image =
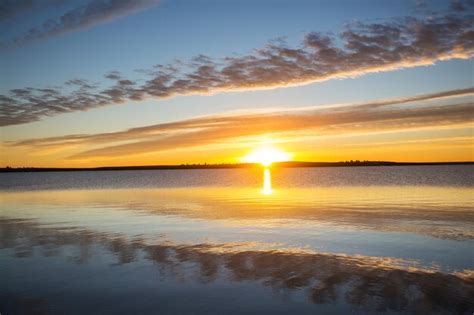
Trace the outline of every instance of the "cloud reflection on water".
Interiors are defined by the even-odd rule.
[[[383,231],[411,233],[443,239],[458,240],[474,240],[473,188],[459,188],[422,186],[326,187],[300,188],[271,187],[271,196],[261,195],[265,190],[265,183],[262,187],[214,187],[118,189],[6,192],[2,194],[3,214],[16,216],[19,212],[25,215],[29,213],[31,218],[41,217],[51,221],[64,220],[78,209],[83,213],[97,211],[97,215],[111,220],[112,210],[126,211],[126,215],[147,215],[152,221],[160,217],[175,216],[182,219],[181,224],[186,220],[203,220],[211,224],[221,222],[230,226],[243,227],[247,226],[266,227],[312,226],[316,225],[363,230]],[[76,220],[85,220],[81,214]]]
[[[232,244],[212,245],[208,244],[182,245],[159,241],[152,243],[140,237],[130,238],[120,234],[99,232],[88,229],[44,226],[33,220],[18,220],[20,219],[0,218],[0,248],[9,252],[17,259],[37,259],[41,256],[58,259],[67,258],[63,263],[77,263],[87,269],[90,260],[95,256],[104,257],[111,253],[117,262],[109,266],[122,265],[140,261],[148,261],[157,265],[157,272],[176,281],[210,283],[220,280],[230,282],[252,281],[279,291],[303,290],[309,302],[319,304],[341,302],[367,310],[385,311],[389,310],[422,313],[450,312],[463,313],[474,308],[474,281],[469,270],[452,274],[443,273],[435,270],[419,268],[411,262],[390,258],[321,254],[287,250],[270,251],[249,249],[245,244]]]

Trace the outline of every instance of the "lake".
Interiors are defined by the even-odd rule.
[[[305,168],[172,170],[0,173],[1,206],[0,221],[0,314],[132,314],[136,313],[177,314],[285,313],[296,314],[363,314],[378,313],[397,314],[472,314],[474,310],[474,165],[421,166]]]

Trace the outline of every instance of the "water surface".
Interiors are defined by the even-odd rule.
[[[450,313],[471,314],[474,310],[474,166],[398,166],[394,167],[290,168],[265,171],[258,169],[180,170],[26,173],[0,173],[1,204],[0,223],[0,310],[1,314],[34,313],[283,313],[291,312],[306,313]]]

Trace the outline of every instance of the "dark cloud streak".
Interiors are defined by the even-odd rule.
[[[66,0],[2,0],[0,3],[0,21],[8,20],[22,13],[40,8],[43,8],[55,5],[65,4]]]
[[[314,32],[306,34],[298,47],[289,47],[284,41],[272,42],[248,55],[224,58],[216,60],[204,55],[198,56],[187,63],[180,62],[175,64],[155,66],[142,72],[148,75],[144,82],[132,80],[115,71],[104,76],[113,83],[106,87],[94,86],[83,80],[70,80],[66,86],[77,88],[68,94],[60,88],[51,89],[29,88],[15,89],[4,95],[0,95],[0,126],[13,125],[36,121],[46,117],[71,112],[88,110],[108,105],[123,103],[129,101],[138,101],[150,98],[161,99],[179,95],[208,94],[224,91],[232,91],[273,88],[305,84],[337,78],[352,77],[370,73],[431,64],[437,61],[459,58],[464,59],[472,58],[474,54],[474,16],[457,10],[442,16],[432,16],[422,19],[412,17],[396,19],[383,23],[352,23],[336,36]],[[70,26],[84,25],[74,19]],[[101,18],[109,17],[114,14],[104,13]],[[88,10],[82,10],[86,17]],[[84,23],[94,23],[95,19]],[[113,1],[123,3],[127,1]]]
[[[74,8],[66,12],[59,17],[46,20],[39,26],[31,28],[26,35],[15,39],[11,42],[5,44],[6,47],[23,45],[29,42],[54,36],[90,27],[110,21],[151,7],[158,4],[158,0],[94,0],[82,5]],[[7,1],[7,3],[0,7],[0,18],[8,18],[22,11],[28,10],[54,3],[54,1],[47,1],[44,3],[37,1],[20,0],[19,2],[13,2]]]
[[[77,159],[134,155],[146,152],[156,152],[188,147],[229,143],[238,138],[259,136],[266,134],[304,132],[318,136],[353,134],[358,132],[371,133],[433,127],[437,128],[457,126],[470,123],[473,121],[472,102],[464,102],[458,98],[474,95],[474,88],[408,97],[376,101],[368,103],[352,105],[324,106],[289,110],[237,113],[209,116],[125,130],[117,132],[94,134],[81,134],[39,139],[32,139],[5,143],[11,147],[27,147],[38,150],[79,145],[96,148],[85,150],[69,158]],[[441,105],[427,105],[427,101],[449,100]]]

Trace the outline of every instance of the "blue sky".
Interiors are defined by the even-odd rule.
[[[119,18],[108,23],[30,43],[17,48],[0,51],[0,65],[6,75],[2,76],[2,91],[27,85],[51,85],[60,84],[74,76],[99,81],[103,80],[103,73],[117,69],[132,76],[135,69],[147,68],[158,63],[166,64],[176,59],[186,60],[202,53],[215,57],[249,53],[253,49],[261,47],[270,40],[285,36],[289,43],[297,44],[305,33],[312,31],[335,32],[342,30],[345,24],[354,21],[381,21],[395,17],[419,15],[426,11],[447,9],[449,3],[441,1],[430,2],[429,8],[417,9],[415,1],[321,1],[204,1],[162,0],[158,5],[147,10]],[[29,12],[4,21],[2,41],[14,37],[21,36],[25,31],[60,12],[51,8],[46,8],[37,12]]]
[[[96,2],[111,10],[102,17],[88,16],[81,10],[92,2],[51,0],[46,2],[32,1],[34,6],[0,20],[1,34],[0,66],[3,74],[0,79],[0,93],[10,96],[10,90],[31,87],[38,89],[53,88],[67,94],[71,88],[64,82],[74,79],[83,79],[104,89],[114,83],[103,76],[112,71],[119,71],[124,78],[140,85],[150,78],[136,69],[151,69],[155,64],[170,65],[177,60],[186,63],[203,53],[212,60],[222,62],[225,58],[251,55],[268,44],[284,40],[284,48],[301,49],[308,33],[317,32],[334,37],[337,42],[341,33],[359,23],[388,25],[408,17],[430,21],[430,17],[457,14],[465,19],[472,15],[472,7],[462,1],[258,1],[193,1],[187,0],[137,1],[129,8],[126,0],[101,0]],[[349,78],[342,77],[316,82],[309,80],[290,87],[274,83],[265,90],[255,90],[246,88],[215,90],[210,94],[179,92],[164,98],[146,97],[137,101],[127,98],[118,105],[98,106],[84,111],[75,109],[63,114],[51,113],[35,114],[24,123],[5,124],[2,128],[2,140],[6,142],[36,138],[116,131],[210,115],[224,114],[230,111],[253,109],[284,109],[343,103],[361,103],[373,100],[397,98],[473,87],[473,64],[472,57],[433,57],[427,65],[416,67],[412,65],[377,72],[370,70]],[[81,12],[79,18],[88,18],[87,25],[69,28],[68,23],[57,33],[48,33],[41,25],[49,20],[60,21],[60,17],[70,11]],[[26,39],[27,31],[35,27],[42,35]],[[464,54],[470,55],[470,46],[466,46]],[[20,109],[15,115],[23,115],[26,110]],[[101,8],[98,4],[94,9],[103,14]],[[456,4],[461,6],[463,10],[454,10]],[[8,102],[3,105],[8,109]]]

